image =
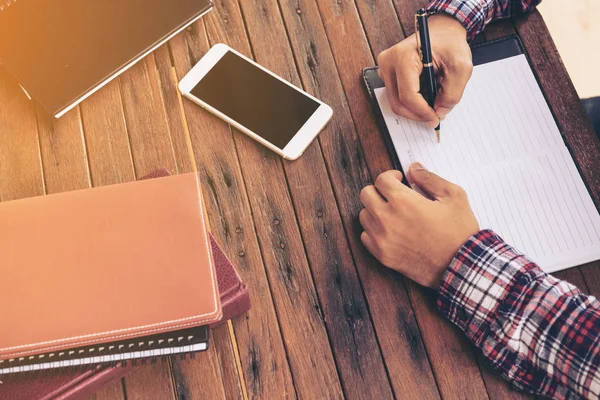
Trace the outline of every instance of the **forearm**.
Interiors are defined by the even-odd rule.
[[[481,351],[489,363],[516,387],[533,393],[556,398],[587,397],[600,397],[600,303],[596,298],[585,295],[573,286],[546,274],[537,266],[506,244],[491,231],[482,231],[470,239],[456,255],[444,276],[439,292],[438,305],[442,314],[458,326]]]
[[[481,32],[490,21],[497,19],[508,18],[525,12],[529,12],[534,10],[541,0],[433,0],[429,5],[427,9],[433,12],[441,12],[449,14],[455,17],[464,25],[467,30],[469,40]]]

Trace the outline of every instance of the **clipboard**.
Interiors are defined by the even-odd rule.
[[[382,89],[385,85],[379,76],[377,67],[363,69],[363,78],[370,97],[377,121],[394,168],[403,172],[402,164],[418,160],[433,164],[433,172],[466,188],[476,216],[483,227],[490,227],[527,254],[547,272],[553,272],[600,259],[600,214],[581,171],[550,107],[518,36],[511,36],[471,47],[476,71],[493,71],[493,62],[503,63],[495,75],[488,75],[490,90],[499,90],[493,101],[499,96],[507,107],[503,107],[502,112],[487,117],[499,118],[518,130],[531,129],[532,136],[504,136],[501,129],[487,134],[486,139],[476,143],[488,143],[478,146],[472,145],[478,125],[465,124],[464,115],[458,121],[464,125],[453,132],[455,136],[442,143],[443,149],[428,147],[433,139],[427,137],[428,129],[414,122],[401,123],[394,115]],[[486,107],[478,109],[478,104],[466,96],[461,103],[481,114],[491,110]],[[521,73],[522,83],[532,82],[525,89],[509,85],[514,73]],[[477,161],[468,163],[447,155],[463,150]],[[485,97],[487,88],[472,86],[472,93]],[[522,110],[530,110],[536,121],[530,125],[526,116],[522,114]],[[387,126],[395,121],[400,127],[393,137]],[[528,104],[538,104],[534,111],[527,108]],[[526,101],[520,102],[521,91],[525,93]],[[481,74],[477,81],[475,73],[471,82],[481,82]],[[450,132],[458,126],[447,125]],[[527,193],[527,197],[519,197],[518,193]],[[564,232],[568,233],[569,240],[564,240]],[[510,114],[509,122],[502,113]],[[491,76],[500,78],[495,84]],[[483,153],[483,158],[472,155]],[[405,174],[404,183],[408,185]]]
[[[511,35],[506,37],[476,45],[471,47],[474,66],[480,65],[519,55],[526,54],[520,38],[516,35]],[[384,120],[383,115],[378,102],[375,96],[374,90],[385,86],[383,81],[378,74],[378,67],[369,67],[363,69],[362,74],[364,82],[368,92],[377,121],[378,126],[383,135],[387,150],[392,161],[393,168],[403,172],[400,161],[396,152],[389,132]],[[527,56],[528,61],[531,67],[531,62]]]

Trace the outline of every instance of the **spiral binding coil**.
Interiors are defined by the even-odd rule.
[[[208,333],[208,327],[197,327],[158,335],[154,335],[141,338],[134,338],[127,340],[69,349],[36,355],[0,360],[0,377],[12,374],[17,374],[56,371],[67,369],[90,369],[98,365],[112,366],[122,366],[151,363],[155,363],[159,359],[166,360],[172,356],[179,356],[184,358],[189,355],[207,349]]]

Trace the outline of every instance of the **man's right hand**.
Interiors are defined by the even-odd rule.
[[[412,120],[425,121],[432,129],[438,125],[439,119],[443,119],[461,99],[465,88],[473,69],[471,52],[467,40],[467,32],[461,23],[453,17],[445,14],[436,14],[428,18],[432,50],[433,61],[439,85],[434,108],[430,107],[419,92],[419,78],[423,67],[417,50],[416,39],[414,34],[392,47],[380,53],[377,59],[379,67],[379,74],[385,84],[392,109],[397,114]]]

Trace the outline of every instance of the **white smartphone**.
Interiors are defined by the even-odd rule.
[[[332,117],[333,111],[329,106],[271,72],[224,44],[216,44],[206,54],[179,83],[179,89],[182,95],[231,124],[257,141],[287,159],[294,160],[300,156]]]

